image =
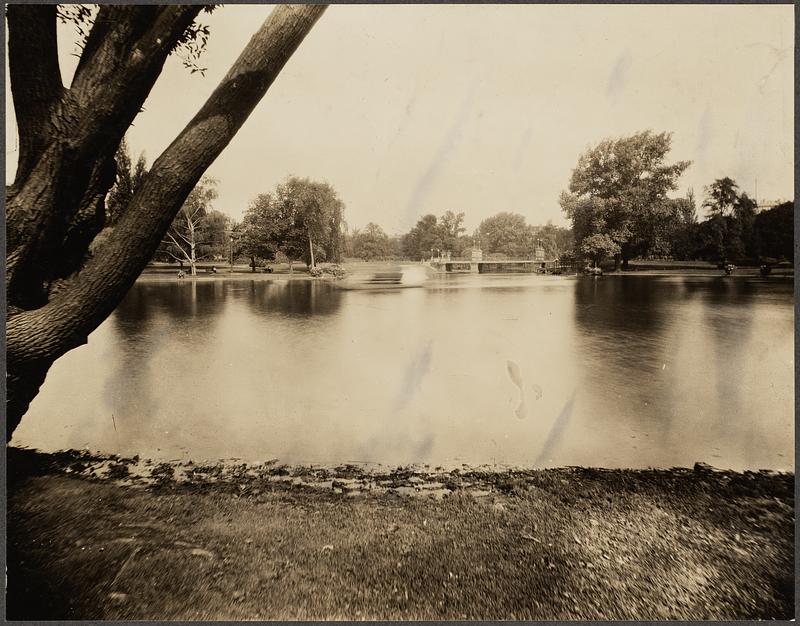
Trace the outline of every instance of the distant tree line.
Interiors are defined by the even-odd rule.
[[[682,197],[671,197],[690,161],[668,162],[672,135],[645,131],[626,137],[604,140],[581,155],[559,202],[573,227],[528,224],[522,214],[502,211],[483,220],[471,235],[464,226],[465,213],[448,210],[441,215],[424,214],[408,232],[390,237],[377,222],[349,231],[344,218],[345,205],[330,184],[289,176],[272,191],[255,196],[238,225],[211,205],[216,196],[215,180],[203,178],[186,199],[156,253],[154,259],[177,262],[193,271],[200,260],[246,259],[253,269],[270,261],[303,262],[312,268],[319,262],[339,262],[345,258],[419,261],[446,255],[453,259],[468,259],[477,247],[486,258],[533,259],[540,250],[548,260],[598,264],[612,259],[616,269],[625,268],[631,259],[705,260],[715,262],[768,263],[794,259],[794,230],[793,201],[759,212],[757,205],[730,177],[719,178],[705,188],[702,204],[706,216],[699,220],[696,197],[691,189]],[[106,204],[108,231],[112,231],[120,208],[126,205],[148,173],[143,154],[134,165],[124,141],[117,154],[117,179]]]
[[[349,238],[348,252],[350,256],[364,260],[387,259],[403,259],[417,261],[448,255],[453,259],[469,259],[474,248],[479,248],[486,257],[534,259],[537,247],[542,247],[547,258],[554,259],[570,251],[573,244],[570,229],[552,225],[536,226],[527,224],[524,216],[515,213],[501,212],[482,221],[473,234],[467,234],[464,224],[465,213],[448,210],[438,218],[432,214],[423,215],[410,231],[398,237],[389,237],[378,224],[370,223],[362,230],[355,230]]]

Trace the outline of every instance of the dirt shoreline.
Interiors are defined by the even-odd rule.
[[[794,617],[794,474],[720,471],[703,465],[665,470],[615,470],[584,468],[492,471],[482,468],[443,471],[409,467],[378,471],[357,467],[291,467],[276,465],[158,463],[71,451],[51,455],[8,447],[8,619],[757,619]]]

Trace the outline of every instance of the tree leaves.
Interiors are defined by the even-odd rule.
[[[310,262],[309,238],[313,240],[316,260],[339,260],[342,248],[344,203],[340,200],[335,190],[329,184],[313,181],[307,178],[290,177],[282,183],[271,193],[260,194],[252,201],[245,214],[241,231],[240,246],[244,254],[269,260],[280,251],[290,259],[303,259]]]
[[[579,157],[578,163],[570,179],[569,192],[563,192],[560,199],[562,208],[573,222],[573,228],[577,245],[586,255],[594,259],[602,252],[628,257],[634,254],[654,254],[666,252],[664,243],[679,208],[666,194],[677,189],[677,180],[690,164],[689,160],[669,164],[665,162],[671,146],[671,134],[664,132],[655,134],[650,131],[643,131],[628,137],[605,140]],[[584,250],[583,241],[596,235],[605,236],[591,239]]]

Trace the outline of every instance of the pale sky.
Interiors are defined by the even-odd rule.
[[[695,5],[333,5],[320,19],[231,144],[206,173],[219,180],[216,208],[239,220],[250,200],[292,174],[330,182],[346,205],[345,217],[351,228],[375,221],[391,234],[406,232],[422,214],[464,211],[469,233],[485,218],[502,210],[522,213],[531,224],[567,224],[557,202],[581,153],[599,141],[648,129],[673,132],[672,160],[694,161],[680,181],[680,195],[692,186],[699,200],[713,179],[730,175],[752,196],[757,178],[759,199],[794,198],[793,5]],[[267,5],[227,5],[201,19],[212,27],[208,47],[200,62],[209,69],[204,77],[191,73],[172,57],[128,135],[134,159],[143,150],[151,164],[200,107],[270,11]],[[6,83],[7,180],[12,179],[16,164],[14,112]],[[59,27],[65,85],[75,68],[72,26]]]

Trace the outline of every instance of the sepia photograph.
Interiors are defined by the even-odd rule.
[[[13,4],[5,5],[5,619],[12,621],[600,621],[795,620],[795,14],[791,4]]]

